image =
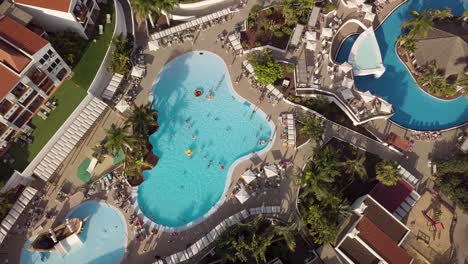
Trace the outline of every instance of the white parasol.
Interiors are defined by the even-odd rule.
[[[256,175],[249,169],[250,170],[245,171],[241,176],[244,181],[248,184],[254,180],[256,179]]]
[[[266,165],[268,166],[264,166],[264,171],[267,178],[274,177],[274,176],[278,176],[278,171],[276,167],[277,166],[271,165]]]
[[[246,191],[244,188],[241,188],[235,195],[237,199],[238,199],[241,204],[242,204],[250,198],[250,196]]]

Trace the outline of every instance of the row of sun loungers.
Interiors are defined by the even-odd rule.
[[[120,74],[116,73],[115,73],[112,78],[109,84],[106,88],[101,96],[103,99],[112,100],[113,97],[120,84],[123,79],[124,76]]]
[[[188,260],[206,248],[218,238],[222,235],[222,233],[230,227],[243,221],[251,216],[262,214],[268,214],[277,217],[281,212],[280,206],[264,206],[256,208],[252,208],[248,210],[244,210],[233,215],[223,221],[214,228],[208,234],[197,241],[185,250],[175,253],[167,257],[163,260],[158,260],[152,264],[161,264],[165,263],[169,264],[182,263]]]
[[[30,202],[33,198],[37,192],[37,190],[31,187],[26,187],[18,199],[10,210],[8,214],[3,220],[0,225],[0,245],[6,237],[8,232],[13,226],[26,207]]]
[[[46,182],[50,178],[64,160],[81,139],[107,107],[105,103],[97,98],[95,96],[73,121],[71,125],[64,129],[65,131],[53,146],[47,154],[39,163],[34,170],[34,174]]]
[[[217,19],[227,19],[228,15],[232,13],[234,11],[232,11],[228,8],[222,10],[215,13],[204,16],[177,26],[166,29],[151,35],[150,37],[152,41],[155,41],[164,37],[165,37],[179,33],[189,29],[199,27],[204,24],[209,23]]]
[[[281,138],[283,142],[284,145],[289,146],[294,146],[296,143],[296,130],[294,116],[293,114],[282,114],[280,117],[280,122],[284,127],[283,134],[282,132]]]
[[[403,179],[407,181],[407,182],[413,186],[415,186],[419,181],[419,179],[413,176],[413,175],[400,165],[398,165],[399,174],[400,174]]]

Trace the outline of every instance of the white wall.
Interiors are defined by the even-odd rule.
[[[68,29],[80,34],[83,38],[87,39],[83,26],[75,19],[71,12],[67,13],[54,10],[47,9],[30,6],[27,5],[17,4],[19,6],[23,9],[28,12],[33,16],[34,20],[46,29],[46,31],[55,32],[64,31]]]

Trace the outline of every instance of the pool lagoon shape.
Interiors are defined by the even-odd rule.
[[[175,58],[163,68],[155,85],[153,95],[154,99],[153,108],[158,111],[158,122],[160,126],[155,134],[151,135],[149,140],[153,148],[153,153],[159,157],[158,163],[152,170],[144,172],[145,181],[138,188],[138,204],[145,216],[162,226],[178,229],[187,227],[187,224],[199,221],[206,214],[213,211],[216,204],[221,203],[228,180],[231,166],[238,160],[255,152],[267,151],[274,126],[266,121],[266,115],[249,102],[243,99],[234,91],[226,64],[220,57],[212,52],[187,52]],[[201,96],[194,95],[197,90],[202,92]],[[192,152],[187,156],[187,150]],[[210,94],[213,98],[209,99]]]
[[[453,100],[441,100],[430,95],[418,87],[407,68],[401,61],[396,53],[396,40],[403,31],[400,27],[401,23],[411,17],[410,11],[415,10],[419,12],[425,9],[432,9],[449,7],[454,15],[461,15],[464,9],[468,8],[468,2],[463,3],[462,0],[410,0],[394,11],[375,32],[386,71],[381,77],[377,79],[372,76],[355,76],[355,84],[358,89],[362,91],[370,91],[374,94],[381,96],[393,105],[395,113],[390,119],[403,127],[418,130],[437,130],[446,129],[461,125],[468,122],[468,98],[462,96]],[[340,63],[345,62],[358,35],[353,35],[344,41],[338,53],[336,60]]]
[[[127,233],[125,220],[122,214],[116,209],[111,206],[101,202],[88,201],[79,205],[77,208],[73,209],[67,217],[70,218],[77,217],[82,218],[90,216],[79,235],[79,239],[84,243],[75,247],[67,254],[63,256],[59,253],[49,253],[31,252],[26,249],[31,244],[32,240],[26,242],[22,249],[21,260],[21,264],[55,264],[64,263],[71,264],[94,263],[98,264],[103,263],[119,263],[124,256],[127,239]]]

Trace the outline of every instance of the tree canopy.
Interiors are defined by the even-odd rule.
[[[300,128],[299,133],[307,137],[316,141],[316,142],[320,140],[321,139],[324,132],[324,129],[323,122],[322,118],[314,116],[308,116],[302,120],[301,121],[303,126]]]
[[[439,190],[450,198],[456,205],[460,207],[466,212],[468,212],[468,155],[464,155],[448,160],[444,160],[436,161],[437,169],[435,185]]]
[[[378,181],[387,186],[392,186],[396,185],[401,178],[397,167],[398,165],[396,162],[387,160],[383,160],[376,165],[376,177]]]
[[[247,55],[247,58],[254,68],[255,75],[259,83],[263,85],[273,84],[277,80],[283,78],[283,69],[281,65],[273,59],[272,52],[268,50],[265,50],[257,52],[252,52]]]

